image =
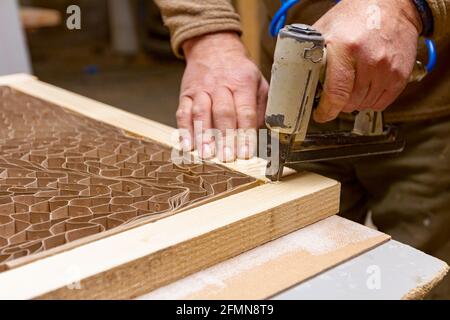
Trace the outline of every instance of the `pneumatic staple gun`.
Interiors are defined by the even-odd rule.
[[[326,52],[325,41],[321,34],[309,26],[300,24],[287,25],[279,32],[275,53],[274,62],[265,119],[266,124],[270,132],[271,142],[268,148],[268,154],[270,159],[265,175],[273,181],[277,181],[281,179],[284,167],[299,163],[361,157],[375,155],[399,153],[405,148],[405,141],[394,126],[384,126],[382,113],[370,110],[360,112],[356,116],[353,130],[349,132],[324,132],[311,134],[307,133],[312,111],[319,100],[326,67]],[[417,61],[410,81],[419,81],[428,74],[421,62]],[[277,162],[274,166],[274,157],[276,157]]]

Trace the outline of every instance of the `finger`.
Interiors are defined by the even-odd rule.
[[[217,153],[219,160],[223,162],[231,162],[235,161],[236,157],[236,151],[235,153],[237,143],[236,142],[236,131],[234,130],[228,129],[224,137],[223,138],[217,145],[218,150]]]
[[[213,111],[212,109],[213,117],[213,121],[214,127],[224,132],[228,129],[235,129],[237,125],[236,112],[232,93],[228,88],[224,87],[219,87],[213,94]]]
[[[195,141],[197,148],[200,157],[205,158],[211,157],[211,144],[212,142],[211,137],[208,133],[212,127],[212,113],[211,115],[212,102],[210,96],[205,92],[200,92],[194,95],[192,110],[192,117],[194,129],[195,137]]]
[[[401,93],[405,88],[408,82],[391,76],[387,70],[384,74],[385,76],[381,75],[378,79],[378,92],[372,93],[371,97],[367,97],[367,102],[364,102],[368,109],[372,109],[378,111],[383,111],[396,100]],[[392,77],[392,81],[388,82],[384,79],[391,79]]]
[[[354,84],[354,86],[351,97],[347,105],[341,110],[344,112],[350,113],[361,108],[362,104],[368,93],[370,89],[371,85],[371,79],[368,75],[374,74],[366,65],[358,65],[356,72],[356,78]]]
[[[256,154],[257,148],[257,128],[263,127],[265,123],[265,114],[267,103],[269,87],[268,83],[262,75],[258,87],[257,99],[256,114],[256,129],[239,129],[237,145],[238,145],[238,158],[243,159],[249,159],[253,158]]]
[[[234,92],[234,99],[236,107],[237,122],[239,130],[237,138],[237,154],[239,159],[247,159],[253,156],[254,145],[252,145],[254,142],[253,135],[257,126],[257,115],[258,89],[259,81],[250,84],[244,89],[239,89]]]
[[[246,88],[242,88],[237,90],[233,93],[234,97],[234,102],[236,107],[237,123],[238,128],[247,129],[256,128],[257,122],[257,115],[256,111],[257,105],[257,96],[258,90],[257,83],[250,84]]]
[[[337,49],[329,46],[329,50],[327,55],[328,59],[328,63],[326,73],[326,77],[324,85],[324,89],[321,100],[318,107],[314,113],[314,120],[320,123],[326,122],[335,119],[338,115],[348,103],[354,88],[355,76],[355,69],[350,55],[346,53],[343,49]]]
[[[257,130],[253,128],[249,129],[238,129],[237,136],[237,148],[238,152],[237,155],[239,159],[250,159],[254,157],[256,153],[257,147]]]
[[[367,93],[363,100],[360,104],[358,110],[372,109],[376,102],[380,99],[381,95],[385,92],[385,89],[389,87],[388,78],[389,80],[388,74],[382,70],[377,70],[379,71],[371,73],[374,75],[370,85],[370,88]]]
[[[193,101],[191,97],[187,96],[180,96],[179,106],[176,113],[177,125],[180,130],[181,128],[181,146],[184,151],[191,151],[194,147],[193,129],[192,112],[192,107]]]
[[[267,105],[268,97],[269,86],[267,81],[262,75],[261,78],[259,85],[257,97],[257,127],[260,128],[264,126],[265,122],[265,113]]]
[[[403,85],[400,89],[386,90],[383,91],[383,92],[375,103],[371,108],[372,109],[378,111],[383,111],[388,107],[396,100],[403,90],[404,86]]]
[[[227,87],[220,87],[213,95],[213,121],[214,127],[220,131],[221,135],[216,142],[217,154],[220,161],[227,162],[235,161],[235,148],[234,139],[228,136],[233,135],[237,125],[237,117],[232,93]]]

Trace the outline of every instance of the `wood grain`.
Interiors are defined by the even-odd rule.
[[[266,299],[286,289],[291,287],[333,267],[337,264],[354,257],[376,246],[389,240],[389,236],[356,223],[337,216],[333,216],[273,241],[228,260],[156,290],[138,299]]]
[[[177,215],[118,234],[0,274],[0,288],[8,288],[8,290],[0,290],[0,298],[26,299],[35,298],[92,299],[133,298],[200,270],[208,267],[329,216],[337,212],[340,189],[337,182],[314,174],[304,173],[299,176],[290,178],[278,185],[267,184],[184,212]],[[69,285],[81,279],[80,289],[75,290]]]
[[[141,225],[129,230],[76,247],[61,253],[32,262],[0,274],[0,298],[30,299],[35,298],[74,298],[78,299],[93,298],[132,298],[220,262],[310,224],[337,213],[339,206],[340,186],[338,182],[310,173],[293,174],[281,183],[268,183],[264,176],[266,161],[257,158],[250,161],[239,161],[226,165],[232,169],[259,178],[262,185],[185,211],[175,216],[166,218],[153,223]],[[172,147],[175,129],[49,85],[25,75],[0,77],[0,83],[94,119],[99,120],[138,135],[150,138]]]
[[[185,210],[261,184],[252,178],[219,165],[198,163],[174,165],[170,158],[171,150],[150,139],[131,136],[120,129],[64,109],[55,105],[5,86],[0,86],[0,126],[3,130],[0,134],[0,262],[0,269],[5,264],[10,268],[38,259],[96,239],[134,227],[138,224],[150,223]]]

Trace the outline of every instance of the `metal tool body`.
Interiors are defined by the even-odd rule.
[[[361,112],[356,116],[354,128],[351,132],[325,132],[313,134],[307,133],[312,111],[320,98],[321,87],[326,69],[326,52],[325,41],[321,34],[308,25],[295,24],[287,26],[280,31],[275,52],[271,83],[265,120],[267,126],[271,132],[271,142],[268,154],[272,160],[276,157],[277,166],[273,165],[275,161],[269,161],[266,176],[272,180],[277,181],[281,179],[284,166],[306,162],[323,161],[336,159],[360,157],[401,152],[404,148],[405,142],[395,127],[384,127],[382,113],[369,110]],[[417,80],[422,79],[427,73],[419,61],[412,76]],[[277,154],[271,151],[275,143],[279,145]]]

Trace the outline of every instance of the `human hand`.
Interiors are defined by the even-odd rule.
[[[226,32],[208,35],[188,40],[183,44],[187,65],[182,81],[179,105],[176,115],[178,127],[185,130],[188,134],[182,135],[182,146],[184,151],[196,148],[202,158],[212,158],[216,153],[221,161],[234,161],[237,157],[245,159],[253,156],[256,145],[256,129],[264,124],[264,116],[267,98],[268,84],[257,67],[250,59],[238,35]],[[201,122],[203,131],[214,128],[220,130],[222,134],[222,141],[217,141],[209,135],[204,134],[199,137],[194,137],[194,124],[197,120]],[[226,134],[227,129],[244,129],[237,136],[233,133]]]
[[[411,0],[379,0],[375,2],[358,0],[344,0],[338,4],[317,21],[314,27],[323,34],[327,45],[327,67],[323,93],[319,105],[314,114],[314,119],[318,122],[326,122],[335,119],[340,112],[349,112],[371,109],[378,111],[382,111],[395,101],[407,85],[409,77],[416,62],[418,37],[422,28],[421,20],[417,10]]]

